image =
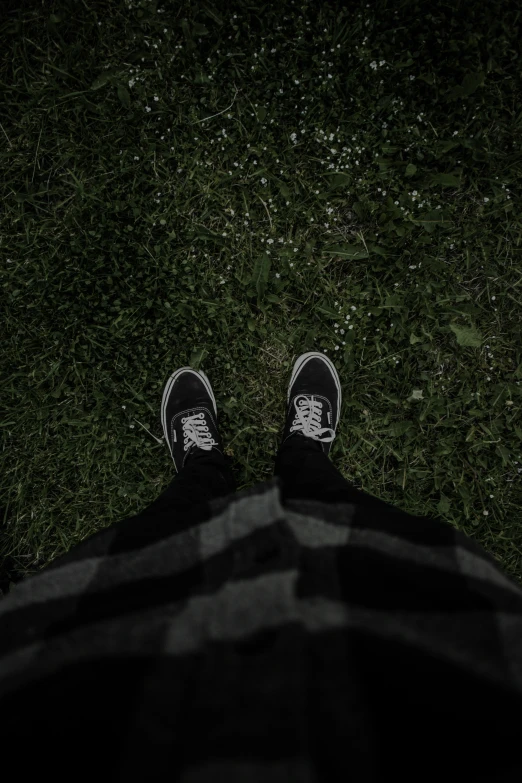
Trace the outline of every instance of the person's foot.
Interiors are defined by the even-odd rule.
[[[335,436],[335,431],[340,415],[342,396],[340,380],[336,368],[328,357],[322,353],[313,351],[302,354],[296,361],[293,368],[287,394],[287,413],[281,446],[290,438],[305,437],[317,442],[324,453],[328,456]]]
[[[205,373],[189,367],[182,367],[174,372],[168,380],[163,393],[161,409],[161,418],[163,431],[177,471],[182,469],[189,457],[199,452],[216,449],[223,455],[223,447],[217,424],[217,406],[211,385]]]

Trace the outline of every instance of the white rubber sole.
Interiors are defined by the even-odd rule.
[[[287,404],[289,403],[290,397],[290,391],[295,378],[304,364],[311,358],[319,358],[327,364],[331,370],[335,381],[338,392],[337,423],[339,422],[341,409],[342,397],[342,393],[340,381],[337,370],[331,360],[324,354],[320,352],[312,351],[303,354],[299,356],[294,365],[288,388],[287,397]]]
[[[172,458],[173,456],[169,440],[166,418],[166,411],[168,399],[173,385],[178,377],[183,373],[190,372],[198,376],[202,380],[211,399],[217,419],[217,407],[215,397],[209,379],[203,371],[197,371],[190,367],[182,367],[175,371],[170,377],[167,382],[163,393],[161,407],[161,421],[165,439],[168,445]]]

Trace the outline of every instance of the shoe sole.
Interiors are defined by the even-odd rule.
[[[295,362],[288,388],[287,397],[287,405],[289,404],[292,385],[301,368],[306,361],[312,357],[318,358],[325,362],[329,367],[334,378],[338,393],[337,418],[336,427],[340,419],[340,417],[342,398],[342,393],[340,381],[337,371],[331,360],[327,356],[320,352],[313,351],[302,354]]]
[[[212,401],[216,418],[217,420],[217,407],[215,398],[209,379],[203,371],[188,367],[183,367],[173,373],[168,380],[163,393],[161,407],[161,421],[165,439],[172,457],[174,459],[169,441],[166,420],[166,412],[167,402],[173,385],[177,378],[183,373],[187,371],[190,371],[202,379]]]

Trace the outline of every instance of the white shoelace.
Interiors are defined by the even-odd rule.
[[[322,403],[312,397],[302,395],[297,397],[294,401],[297,416],[292,423],[292,425],[289,432],[300,431],[305,435],[317,441],[324,442],[330,442],[334,440],[335,436],[335,431],[330,428],[320,428],[321,422],[321,417]],[[322,438],[318,436],[326,432],[331,432],[331,437]]]
[[[213,445],[218,445],[209,432],[204,413],[200,412],[192,416],[183,417],[182,422],[184,441],[184,451],[186,451],[194,444],[199,448],[210,451]],[[174,440],[176,440],[176,433],[174,430]]]

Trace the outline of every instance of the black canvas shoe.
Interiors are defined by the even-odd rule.
[[[217,406],[211,385],[205,373],[189,367],[183,367],[174,372],[167,382],[162,396],[161,417],[163,431],[177,471],[182,469],[189,457],[201,450],[206,451],[216,449],[223,455],[223,446],[217,425]]]
[[[342,395],[340,381],[336,368],[328,357],[322,353],[313,351],[302,354],[294,364],[287,395],[287,416],[281,446],[290,438],[305,437],[317,442],[328,457],[335,435],[335,431],[340,415]]]

